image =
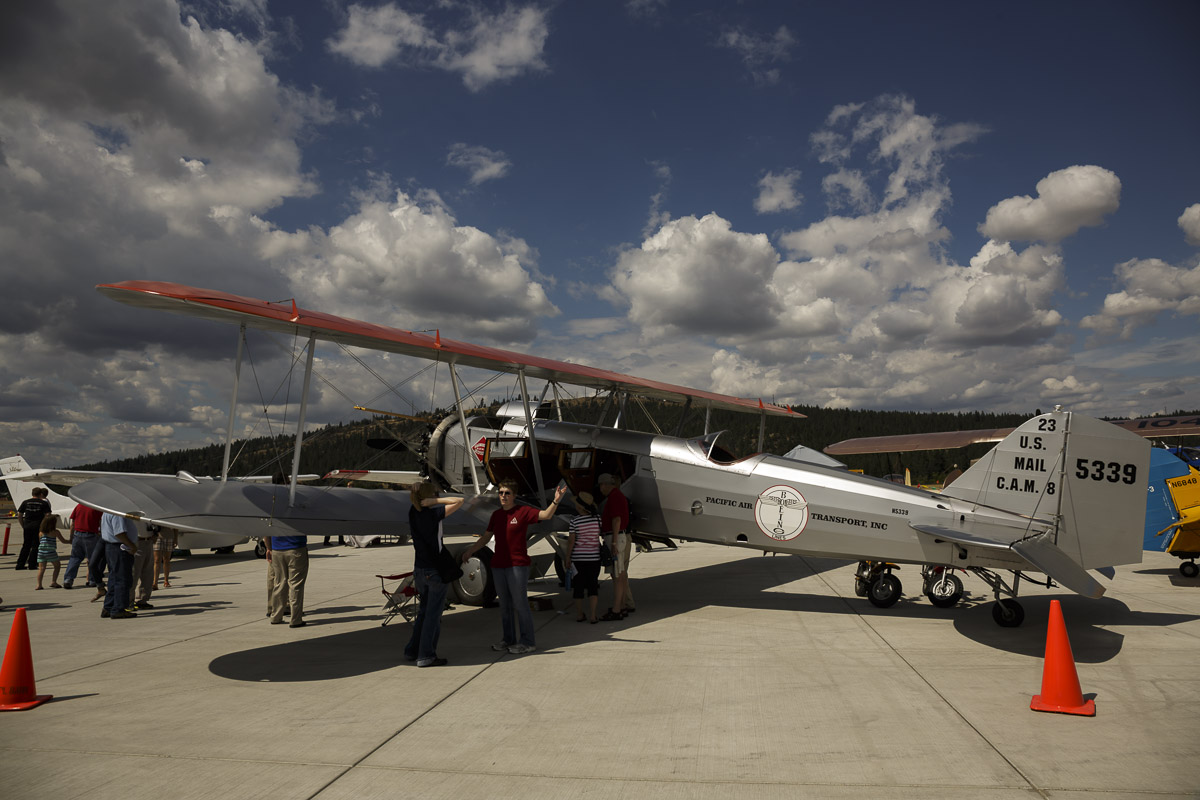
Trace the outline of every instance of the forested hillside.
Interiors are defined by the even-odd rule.
[[[978,412],[962,414],[830,409],[796,405],[795,410],[805,418],[767,418],[764,450],[781,455],[800,443],[819,451],[831,443],[856,437],[1016,426],[1035,413],[999,414]],[[417,458],[409,452],[384,453],[366,446],[367,439],[417,435],[427,424],[381,417],[328,426],[306,436],[299,472],[323,474],[337,468],[416,469]],[[955,466],[964,467],[988,449],[986,444],[959,450],[855,456],[842,458],[850,466],[876,476],[910,469],[914,482],[937,483]],[[215,444],[204,447],[83,465],[76,468],[172,474],[183,468],[199,476],[220,474],[224,445]],[[290,472],[294,434],[235,442],[232,475]],[[757,449],[759,418],[752,414],[714,412],[710,421],[711,430],[725,430],[720,443],[732,452],[747,454]],[[663,403],[629,404],[625,412],[628,427],[641,430],[674,432],[683,408]],[[563,404],[563,418],[573,421],[595,423],[606,408],[602,400],[582,399]],[[684,436],[700,435],[704,429],[704,412],[692,411],[681,430]]]

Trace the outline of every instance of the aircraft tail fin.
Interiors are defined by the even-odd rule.
[[[32,497],[32,490],[41,484],[9,478],[11,474],[29,472],[31,468],[22,456],[18,455],[0,459],[0,474],[4,477],[7,490],[16,508],[24,501]]]
[[[1053,544],[1084,570],[1140,562],[1151,451],[1146,440],[1114,425],[1075,413],[1058,410],[1033,418],[1022,424],[942,492],[948,496],[1056,523]],[[1047,547],[1040,545],[1029,552],[1039,559]]]
[[[21,455],[0,459],[0,474],[3,478],[15,508],[20,506],[23,501],[32,498],[32,490],[39,487],[47,490],[47,501],[51,504],[52,513],[62,516],[69,514],[76,504],[71,498],[53,491],[44,483],[35,479],[23,479],[18,476],[35,472]]]

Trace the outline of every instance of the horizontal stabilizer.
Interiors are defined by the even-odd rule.
[[[1012,550],[1061,585],[1082,595],[1096,599],[1100,598],[1105,592],[1104,587],[1052,542],[1048,534],[1043,534],[1016,542],[1011,545]]]
[[[914,524],[913,529],[934,537],[938,540],[951,542],[958,545],[996,550],[1012,550],[1032,566],[1066,588],[1088,597],[1099,598],[1104,594],[1105,589],[1077,563],[1051,541],[1050,534],[1043,534],[1011,542],[1005,542],[973,535],[957,530],[936,525]]]
[[[912,524],[913,529],[932,536],[939,540],[946,541],[966,546],[990,549],[1009,549],[1010,543],[977,536],[958,530],[935,525],[921,524]]]

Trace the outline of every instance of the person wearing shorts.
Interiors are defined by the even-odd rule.
[[[619,488],[617,479],[608,472],[598,476],[599,489],[605,498],[601,519],[603,536],[611,536],[613,560],[612,572],[614,587],[613,606],[600,618],[606,621],[620,620],[635,610],[628,577],[628,567],[631,550],[631,540],[629,532],[629,506],[626,498]]]

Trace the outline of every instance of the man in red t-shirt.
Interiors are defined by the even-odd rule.
[[[93,574],[92,564],[101,541],[99,535],[102,512],[78,503],[69,516],[72,533],[70,554],[62,585],[64,589],[71,589],[81,564],[86,562],[88,566],[86,586],[93,586],[100,581],[100,574]]]
[[[535,648],[533,621],[527,597],[527,585],[531,561],[527,551],[528,526],[536,522],[551,519],[567,489],[562,484],[556,489],[554,500],[546,509],[540,510],[530,506],[516,506],[516,481],[505,480],[500,482],[498,495],[502,507],[492,514],[486,531],[475,544],[465,550],[461,559],[465,562],[490,541],[495,539],[494,554],[491,560],[491,570],[501,609],[503,640],[492,646],[493,650],[521,654],[532,652]],[[516,624],[519,620],[520,636],[518,641]]]
[[[611,536],[613,561],[612,568],[614,591],[613,605],[601,619],[609,621],[621,619],[635,609],[628,577],[628,566],[631,553],[631,538],[629,532],[630,517],[628,501],[618,486],[617,478],[605,472],[597,478],[600,491],[605,497],[601,518],[602,535]]]

